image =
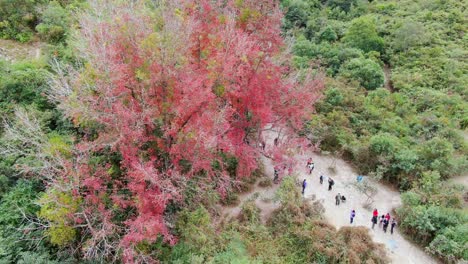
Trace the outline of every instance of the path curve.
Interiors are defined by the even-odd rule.
[[[347,163],[340,159],[313,153],[312,157],[315,164],[315,168],[311,176],[306,172],[306,161],[309,156],[299,155],[296,157],[299,162],[296,172],[299,173],[300,180],[307,179],[308,185],[305,192],[305,198],[315,195],[317,200],[321,201],[326,210],[324,214],[328,222],[339,228],[345,226],[364,226],[369,228],[372,237],[374,241],[385,245],[388,255],[393,263],[421,264],[438,263],[438,261],[426,253],[419,247],[413,244],[404,238],[399,231],[397,226],[395,234],[391,235],[389,231],[386,234],[377,224],[374,230],[370,229],[372,212],[363,208],[366,197],[357,190],[351,183],[355,182],[357,175],[351,166]],[[375,197],[377,197],[373,207],[377,208],[380,215],[390,213],[401,204],[400,193],[397,191],[377,182],[373,182],[378,191]],[[320,172],[327,176],[331,176],[335,182],[332,191],[328,191],[327,179],[324,180],[324,184],[320,185],[319,180]],[[347,201],[336,207],[334,197],[339,193],[346,196]],[[356,216],[353,224],[349,224],[349,215],[352,209],[356,210]],[[331,173],[328,168],[334,161],[336,165],[335,173]]]
[[[310,198],[315,195],[315,200],[319,200],[325,208],[324,215],[328,222],[338,228],[345,226],[364,226],[369,228],[373,241],[384,244],[387,250],[388,255],[392,263],[401,264],[424,264],[439,263],[437,260],[426,253],[418,246],[411,243],[402,236],[397,227],[393,235],[388,231],[386,234],[378,225],[372,230],[370,221],[372,212],[362,208],[367,198],[350,184],[356,180],[357,175],[352,167],[342,159],[334,158],[316,153],[306,155],[297,155],[296,159],[298,163],[294,171],[301,182],[305,177],[308,183],[304,196],[306,198]],[[278,208],[279,204],[271,201],[278,185],[267,188],[258,187],[256,183],[251,192],[240,195],[240,205],[232,207],[224,207],[222,211],[223,216],[229,218],[233,218],[237,216],[241,209],[242,203],[258,193],[258,198],[254,201],[261,210],[261,216],[262,220],[266,220],[273,210]],[[401,204],[400,193],[396,190],[377,182],[372,183],[378,188],[377,199],[373,206],[378,209],[380,215],[390,213]],[[327,178],[322,185],[318,182],[321,171],[325,175],[333,178],[335,182],[332,191],[328,191]],[[336,207],[334,197],[338,192],[347,197],[347,202]],[[309,157],[312,157],[315,164],[315,168],[311,176],[306,169],[306,162]],[[272,176],[273,172],[271,160],[263,158],[266,174]],[[356,216],[353,225],[349,224],[349,214],[352,209],[356,210]],[[331,173],[328,168],[333,163],[335,163],[335,172]]]

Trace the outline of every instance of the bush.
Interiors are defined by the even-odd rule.
[[[56,43],[64,41],[65,39],[67,29],[70,23],[70,14],[58,3],[52,0],[45,8],[42,13],[41,17],[40,22],[36,27],[36,29],[42,39],[47,42]]]
[[[15,39],[22,42],[26,42],[30,40],[33,34],[33,28],[37,23],[38,15],[36,7],[44,2],[44,0],[0,0],[0,37],[3,38]]]
[[[38,214],[39,217],[47,220],[50,224],[50,226],[46,233],[49,237],[51,243],[55,245],[62,246],[68,245],[76,239],[77,232],[70,224],[70,217],[78,211],[81,201],[70,194],[53,189],[49,189],[40,199],[41,209]]]
[[[380,66],[380,65],[369,59],[356,58],[351,60],[343,66],[342,74],[347,77],[351,79],[356,80],[364,87],[369,90],[373,90],[377,88],[382,86],[384,82],[384,75],[383,71]]]
[[[374,17],[368,16],[364,16],[354,19],[351,23],[350,27],[348,30],[343,40],[351,47],[359,48],[365,52],[376,51],[382,53],[384,46],[384,39],[378,36]]]
[[[256,205],[254,200],[253,200],[245,202],[242,206],[241,211],[239,214],[238,218],[240,222],[257,223],[261,222],[260,221],[260,214],[261,210]]]
[[[449,263],[453,263],[461,259],[468,261],[468,247],[466,246],[468,234],[468,224],[465,224],[447,228],[442,232],[438,235],[433,240],[428,247],[429,251],[438,256],[442,258]]]

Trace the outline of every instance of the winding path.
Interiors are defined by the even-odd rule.
[[[297,155],[296,157],[298,164],[295,169],[296,174],[300,181],[307,179],[308,184],[304,195],[306,199],[314,197],[322,203],[326,210],[324,214],[328,222],[339,228],[345,226],[352,226],[349,222],[349,214],[352,209],[356,210],[356,215],[353,226],[364,226],[369,228],[372,237],[374,241],[384,244],[392,263],[401,264],[425,264],[438,263],[437,260],[426,253],[419,247],[413,244],[403,237],[399,231],[397,226],[393,235],[388,231],[386,234],[377,224],[374,230],[370,229],[372,212],[363,208],[366,197],[350,184],[356,181],[357,174],[349,164],[342,160],[333,158],[315,153],[311,153],[308,155]],[[261,188],[256,185],[251,192],[240,196],[241,202],[239,206],[233,207],[225,207],[222,214],[227,217],[235,217],[239,212],[242,203],[257,193],[258,197],[255,201],[257,205],[262,211],[262,220],[266,219],[273,210],[279,206],[271,200],[278,185],[274,185],[269,188]],[[392,215],[392,210],[401,204],[400,193],[396,190],[390,188],[380,183],[374,182],[374,186],[376,186],[378,191],[375,197],[374,207],[378,209],[380,215],[388,212]],[[332,191],[328,191],[327,179],[325,179],[322,186],[319,182],[320,172],[334,179],[335,183]],[[310,155],[313,159],[315,164],[315,168],[312,175],[308,174],[306,167],[306,161]],[[338,192],[346,196],[347,201],[336,207],[334,197]],[[267,175],[273,175],[273,171],[270,160],[263,158]],[[335,163],[335,173],[331,173],[328,169],[332,163]]]

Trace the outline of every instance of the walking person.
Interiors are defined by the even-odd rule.
[[[391,234],[393,234],[394,230],[394,229],[397,224],[396,220],[394,218],[392,219],[391,228]]]
[[[340,193],[338,193],[335,197],[335,199],[336,203],[334,204],[339,205],[340,205],[341,197]]]
[[[305,192],[305,189],[307,185],[306,179],[304,179],[302,185],[302,192],[303,196]]]
[[[328,185],[328,190],[331,191],[332,189],[333,184],[334,186],[334,180],[333,179],[329,177],[328,181],[329,187]]]
[[[388,212],[385,216],[385,219],[389,222],[391,217],[389,213]]]
[[[278,168],[275,167],[274,172],[274,178],[273,180],[276,185],[278,182],[279,175],[279,171]]]
[[[383,224],[383,230],[386,234],[387,230],[389,224],[389,221],[385,218]]]
[[[382,227],[383,223],[385,219],[385,215],[381,215],[379,219],[379,228]]]
[[[309,174],[312,174],[313,171],[315,166],[313,162],[309,163],[308,162],[308,166],[307,164],[309,170]]]
[[[372,228],[373,230],[376,223],[377,225],[377,219],[379,214],[377,209],[375,208],[373,212],[373,215],[371,220],[372,224]]]
[[[323,181],[324,177],[322,173],[320,176],[320,184],[323,184]]]
[[[354,218],[356,214],[354,208],[351,212],[350,217],[350,224],[353,224]]]

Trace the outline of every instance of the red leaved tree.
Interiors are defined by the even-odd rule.
[[[90,12],[82,17],[78,44],[79,53],[83,55],[84,66],[68,86],[63,80],[51,96],[60,103],[59,107],[78,125],[85,131],[82,141],[76,147],[74,160],[66,165],[56,184],[68,183],[74,195],[82,197],[82,209],[74,218],[85,230],[87,240],[83,248],[86,257],[114,254],[117,248],[123,250],[123,257],[126,262],[147,258],[134,248],[140,242],[152,242],[162,235],[167,242],[176,243],[168,228],[165,213],[168,203],[182,201],[186,183],[191,177],[203,175],[211,184],[199,188],[216,188],[222,196],[232,187],[233,179],[249,176],[257,168],[260,156],[264,154],[272,158],[275,163],[288,165],[292,162],[288,157],[304,143],[296,134],[313,112],[313,105],[323,84],[317,77],[293,71],[287,49],[280,35],[281,13],[277,2],[266,0],[223,1],[195,0],[177,0],[152,6],[136,0],[126,4],[103,1],[91,2]],[[94,162],[93,157],[98,154],[112,153],[119,156],[119,175],[112,174],[114,164],[108,161]],[[257,147],[265,138],[267,129],[278,132],[278,144],[270,144],[264,149]],[[122,225],[115,221],[116,208],[122,211],[133,209]],[[226,155],[237,160],[235,175],[230,175],[226,168]]]

